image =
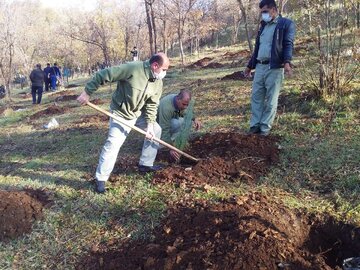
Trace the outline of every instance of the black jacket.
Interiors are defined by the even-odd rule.
[[[292,59],[293,46],[295,35],[295,25],[293,21],[289,19],[279,16],[277,24],[274,33],[271,52],[270,65],[270,69],[282,68],[286,62],[290,63]],[[253,54],[248,64],[249,69],[255,69],[257,62],[257,57],[260,45],[260,36],[265,27],[266,23],[262,21],[256,40],[255,49]]]
[[[44,80],[44,72],[40,69],[34,69],[29,76],[32,84],[32,86],[43,86]]]

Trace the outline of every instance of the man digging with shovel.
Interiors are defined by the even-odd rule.
[[[108,137],[102,150],[96,172],[96,191],[100,193],[105,193],[105,183],[108,179],[113,169],[120,149],[131,129],[129,126],[136,126],[146,131],[146,138],[144,142],[138,168],[140,172],[152,172],[162,168],[158,165],[154,165],[154,161],[156,157],[159,144],[151,140],[155,137],[161,138],[161,128],[156,122],[157,109],[162,92],[162,80],[165,76],[166,72],[169,67],[169,59],[164,53],[157,53],[148,60],[143,62],[139,61],[124,64],[102,70],[96,73],[91,81],[87,83],[84,90],[77,100],[83,105],[88,104],[91,94],[106,82],[117,82],[117,87],[112,97],[110,108],[113,114],[122,119],[122,124],[110,117],[110,125]]]

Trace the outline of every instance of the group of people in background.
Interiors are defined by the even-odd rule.
[[[32,104],[41,104],[42,96],[44,88],[45,83],[45,92],[52,91],[56,91],[58,82],[60,85],[62,80],[62,75],[60,69],[55,62],[52,67],[49,62],[43,71],[41,65],[42,64],[37,64],[30,74],[29,78],[31,82]]]

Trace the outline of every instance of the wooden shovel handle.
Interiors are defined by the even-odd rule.
[[[124,125],[144,135],[146,135],[146,132],[138,127],[127,124],[123,119],[101,108],[90,102],[88,102],[85,104],[100,112],[114,119]],[[188,154],[158,138],[154,137],[152,140],[170,149],[175,151],[180,154],[196,162],[197,162],[200,160]]]

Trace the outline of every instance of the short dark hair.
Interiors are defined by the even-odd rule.
[[[57,63],[55,61],[54,66],[57,66]]]
[[[181,89],[178,95],[177,94],[178,99],[182,100],[186,97],[189,97],[190,100],[192,95],[190,91],[185,89]]]
[[[47,66],[50,66],[50,63],[47,63]]]
[[[261,2],[260,0],[259,7],[262,8],[265,6],[267,6],[269,8],[275,8],[277,11],[277,6],[274,0],[262,0]]]
[[[154,54],[150,59],[150,64],[152,64],[156,62],[161,68],[162,64],[163,66],[164,60],[162,56],[158,54]]]
[[[36,67],[40,69],[41,69],[41,64],[36,64]]]

